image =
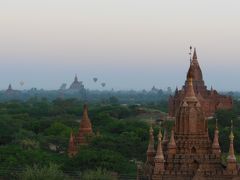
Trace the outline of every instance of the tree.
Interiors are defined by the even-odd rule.
[[[81,174],[81,179],[84,180],[116,180],[118,179],[105,169],[98,168],[95,170],[88,170],[84,171],[82,175]]]
[[[70,179],[70,178],[66,176],[63,172],[59,170],[59,166],[58,166],[55,164],[49,164],[49,166],[45,166],[41,167],[34,165],[36,166],[32,166],[34,167],[28,166],[23,172],[19,174],[19,178],[21,179],[28,180],[65,180]]]

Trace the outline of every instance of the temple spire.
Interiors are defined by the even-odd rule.
[[[171,132],[171,136],[168,146],[168,154],[174,155],[175,153],[176,155],[176,144],[174,136],[174,128],[172,128]]]
[[[74,80],[74,82],[78,82],[78,78],[76,73],[75,75]]]
[[[194,48],[193,57],[192,59],[195,60],[197,60],[197,57],[196,48]]]
[[[220,157],[221,153],[221,151],[219,143],[219,134],[218,125],[218,121],[216,118],[216,125],[214,133],[214,138],[212,146],[212,150],[214,154],[218,157]]]
[[[164,158],[162,146],[162,136],[161,129],[159,129],[158,140],[158,145],[156,154],[155,158],[154,162],[155,160],[154,174],[162,174],[164,171]]]
[[[71,130],[70,136],[68,150],[68,155],[70,158],[76,155],[77,153],[77,149],[75,143],[75,139],[72,131]]]
[[[168,142],[169,140],[168,139],[168,135],[167,128],[164,128],[163,142],[164,144]]]
[[[92,126],[88,116],[88,109],[87,104],[84,104],[83,107],[83,114],[82,121],[86,124],[87,123],[90,129],[90,126],[92,129]]]
[[[230,144],[229,150],[229,154],[227,158],[227,169],[229,172],[230,173],[236,173],[237,169],[237,164],[235,155],[234,150],[234,145],[233,140],[234,142],[233,126],[233,122],[231,119],[231,131],[229,136]]]
[[[153,164],[154,162],[155,149],[154,148],[154,138],[152,125],[151,124],[149,131],[149,143],[147,151],[147,160],[148,162]]]
[[[88,116],[88,108],[86,104],[84,104],[83,109],[83,114],[82,118],[80,122],[80,126],[78,136],[78,143],[79,145],[83,145],[88,144],[86,137],[92,134],[93,134],[91,121],[90,120]]]
[[[192,77],[188,77],[187,81],[187,85],[186,89],[185,98],[196,98],[193,87]]]

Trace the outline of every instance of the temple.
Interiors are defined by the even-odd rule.
[[[86,104],[84,104],[83,109],[83,114],[82,118],[80,122],[80,126],[79,129],[78,134],[74,136],[72,132],[71,132],[69,141],[68,152],[68,156],[71,157],[75,156],[76,155],[78,151],[80,146],[85,145],[86,145],[89,143],[89,139],[88,138],[92,135],[93,135],[92,125],[90,120],[88,116],[88,108]]]
[[[216,125],[213,142],[210,140],[208,132],[208,125],[207,120],[204,115],[203,108],[196,95],[194,89],[192,74],[189,74],[186,82],[184,94],[179,106],[176,116],[175,126],[172,129],[170,139],[166,140],[167,136],[162,142],[162,134],[160,128],[158,139],[157,152],[154,148],[154,139],[152,127],[150,129],[150,138],[147,153],[147,159],[143,168],[138,170],[138,179],[159,180],[190,180],[194,179],[215,180],[225,180],[240,179],[240,173],[238,169],[236,158],[234,152],[233,139],[234,141],[233,126],[231,126],[231,130],[229,138],[230,142],[229,153],[226,165],[223,164],[221,160],[221,151],[218,139],[218,127],[216,121]]]
[[[175,123],[169,134],[164,127],[164,136],[162,136],[162,127],[159,131],[157,147],[155,151],[155,144],[152,126],[150,127],[149,136],[149,145],[148,145],[146,162],[142,165],[138,165],[137,176],[138,180],[240,180],[240,171],[236,159],[234,151],[234,143],[233,124],[231,120],[231,126],[229,140],[229,151],[227,161],[223,164],[221,149],[219,142],[219,133],[217,119],[216,123],[213,140],[210,139],[208,131],[208,117],[213,114],[216,109],[223,108],[231,108],[232,104],[231,98],[219,95],[214,90],[208,91],[202,79],[202,75],[201,70],[198,64],[196,51],[195,49],[193,55],[185,84],[182,90],[176,92],[174,97],[172,97],[172,107],[174,109],[173,113],[175,117]]]
[[[12,89],[12,85],[10,83],[6,91],[7,94],[11,94],[15,91]]]
[[[187,79],[191,76],[192,78],[193,88],[196,95],[201,105],[203,110],[206,117],[210,117],[219,109],[231,109],[233,104],[232,98],[231,97],[218,94],[218,92],[211,87],[209,91],[205,85],[203,78],[201,69],[199,65],[196,50],[194,47],[194,52],[192,57],[190,60],[190,66],[187,75]],[[179,106],[183,99],[187,88],[187,80],[186,80],[184,85],[181,90],[178,90],[178,88],[176,88],[174,96],[170,96],[169,101],[169,116],[171,117],[175,117]]]
[[[84,89],[84,84],[83,86],[82,81],[78,81],[78,78],[76,74],[73,82],[70,86],[69,89],[70,90],[80,90]]]

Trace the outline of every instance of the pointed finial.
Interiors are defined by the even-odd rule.
[[[154,131],[153,128],[152,122],[150,123],[150,127],[149,131],[150,135],[152,135]],[[151,119],[152,119],[152,118],[151,117]]]
[[[168,146],[168,153],[171,154],[176,154],[176,144],[174,136],[174,126],[171,131],[171,135],[170,140]]]
[[[70,158],[76,155],[77,153],[77,149],[75,143],[75,138],[73,134],[73,132],[71,129],[69,142],[68,151],[68,155]]]
[[[214,133],[214,137],[213,141],[212,148],[213,153],[219,157],[220,157],[221,151],[219,143],[219,137],[218,124],[218,120],[216,117],[216,125]]]
[[[87,104],[85,102],[83,106],[84,110],[87,110]]]
[[[237,170],[236,157],[234,151],[234,144],[233,139],[234,141],[233,128],[233,122],[231,119],[231,132],[229,137],[230,141],[229,152],[227,159],[227,169],[230,171],[235,171]]]
[[[231,119],[231,132],[229,137],[230,141],[233,141],[234,140],[233,127],[233,121]]]
[[[151,123],[149,131],[149,142],[147,152],[147,160],[149,163],[153,163],[154,161],[155,150],[154,147],[154,137],[153,132],[152,123]]]
[[[74,81],[78,81],[77,74],[75,74],[75,76]]]
[[[154,161],[155,165],[154,163],[154,174],[158,174],[164,172],[164,160],[165,162],[164,157],[162,146],[162,137],[161,128],[159,129],[158,140],[158,145],[156,155]]]
[[[218,129],[218,119],[216,117],[216,127],[214,128]]]
[[[196,48],[194,48],[193,58],[191,59],[197,59],[197,57]]]

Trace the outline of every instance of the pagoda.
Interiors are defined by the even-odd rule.
[[[69,90],[83,90],[84,89],[84,85],[83,85],[82,81],[78,81],[78,79],[77,75],[75,75],[74,80],[71,85],[70,84]]]
[[[171,131],[170,139],[167,142],[167,147],[162,140],[161,128],[159,134],[158,139],[157,152],[154,151],[154,145],[152,132],[152,126],[150,129],[150,137],[149,146],[151,151],[147,150],[147,160],[143,169],[138,171],[138,179],[159,180],[190,180],[194,179],[215,180],[227,180],[240,179],[240,173],[238,169],[236,158],[234,152],[233,139],[234,141],[233,126],[231,126],[231,132],[229,138],[230,142],[229,153],[226,165],[222,164],[221,159],[221,150],[218,139],[218,126],[216,125],[213,142],[210,140],[208,132],[208,124],[201,104],[194,91],[193,79],[192,74],[189,74],[186,82],[184,94],[177,111],[175,124]]]
[[[193,56],[190,59],[190,65],[189,69],[187,73],[187,79],[191,76],[192,78],[193,88],[196,95],[200,103],[206,117],[210,117],[213,116],[217,109],[231,109],[233,104],[232,98],[230,96],[220,95],[217,91],[212,88],[208,90],[204,82],[202,73],[198,60],[197,55],[196,48],[194,48]],[[186,80],[184,85],[180,91],[177,87],[174,95],[169,97],[169,116],[172,117],[176,117],[176,115],[178,108],[184,97],[185,93],[187,89],[187,80]],[[192,49],[190,46],[190,50]],[[191,51],[190,54],[191,56]]]
[[[88,145],[89,141],[88,136],[89,138],[92,134],[93,135],[92,125],[90,120],[88,116],[88,108],[86,104],[84,104],[83,109],[83,114],[82,118],[80,122],[80,125],[79,130],[77,135],[73,135],[73,133],[71,132],[69,141],[68,152],[69,157],[72,157],[76,155],[80,146],[84,145]]]

